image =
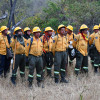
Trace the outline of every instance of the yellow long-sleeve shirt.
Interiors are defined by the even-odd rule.
[[[53,53],[58,52],[66,51],[67,47],[67,38],[65,36],[61,37],[59,33],[58,36],[55,36],[53,42]]]
[[[95,45],[95,46],[98,52],[100,52],[100,32],[99,32],[95,34],[95,39],[94,37]]]
[[[81,34],[79,34],[74,37],[73,46],[74,47],[84,56],[87,56],[88,54],[87,50],[88,48],[88,41],[84,40],[84,39]]]
[[[25,47],[25,55],[28,56],[30,54],[36,56],[41,56],[43,52],[43,43],[42,39],[39,38],[37,41],[35,37],[33,37],[33,41],[31,45],[31,39],[28,39],[27,44]]]
[[[17,41],[13,38],[11,38],[11,41],[10,46],[11,46],[14,53],[15,49],[15,43],[16,43],[16,54],[25,54],[25,46],[21,45],[19,41]],[[25,39],[23,37],[24,43],[25,45]],[[15,42],[15,41],[16,41],[16,42]]]
[[[43,48],[44,52],[52,52],[53,40],[51,36],[48,40],[45,38],[49,38],[44,35],[40,38],[43,40]]]
[[[94,42],[95,32],[93,32],[89,37],[89,45],[94,44]]]
[[[9,49],[10,47],[8,41],[7,36],[0,35],[0,54],[2,55],[6,55],[6,45]]]

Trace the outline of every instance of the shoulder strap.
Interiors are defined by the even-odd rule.
[[[30,48],[31,46],[33,41],[33,37],[31,37],[31,41]]]
[[[31,37],[30,40],[31,44],[30,45],[29,53],[30,51],[33,40],[33,37]]]
[[[6,49],[7,47],[6,42],[3,36],[4,43],[5,41]]]

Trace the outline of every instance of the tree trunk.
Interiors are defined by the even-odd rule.
[[[10,5],[11,3],[12,5],[11,9],[9,19],[7,27],[10,29],[11,25],[12,17],[13,19],[13,25],[14,23],[14,15],[15,7],[17,0],[14,0],[14,1],[13,5],[12,2],[12,0],[10,0]]]

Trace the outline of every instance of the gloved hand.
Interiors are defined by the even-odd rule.
[[[16,39],[18,35],[16,33],[14,36],[14,39]]]
[[[69,44],[72,45],[73,41],[69,41]]]

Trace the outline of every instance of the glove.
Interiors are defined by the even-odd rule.
[[[73,42],[71,41],[69,41],[69,43],[71,46]]]
[[[16,39],[18,35],[16,33],[14,36],[14,39]]]

